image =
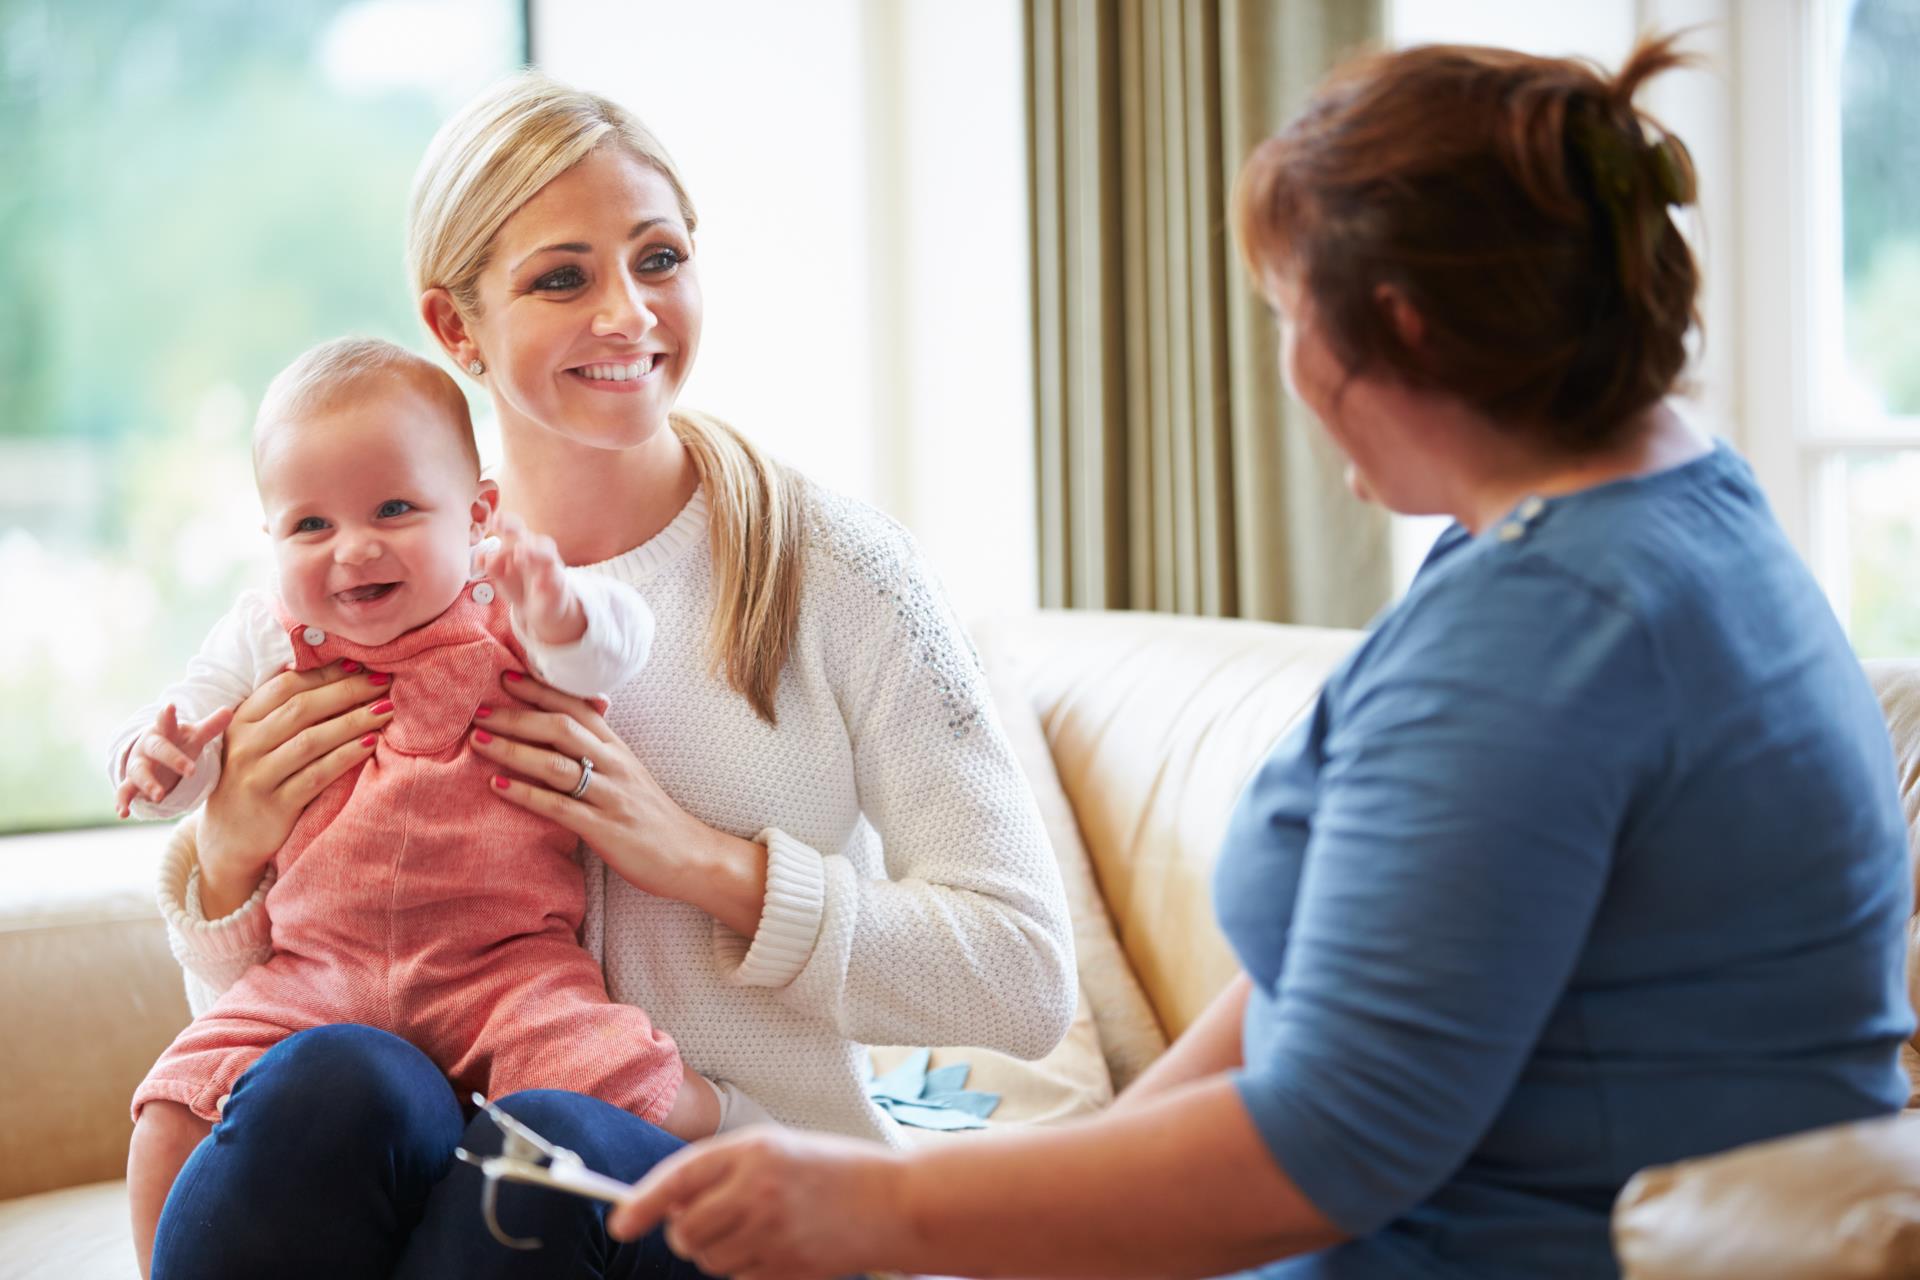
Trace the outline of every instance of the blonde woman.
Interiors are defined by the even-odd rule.
[[[415,180],[408,253],[424,322],[451,359],[492,396],[502,429],[501,506],[556,542],[564,559],[642,588],[658,619],[653,658],[640,678],[592,703],[510,676],[474,725],[472,743],[499,771],[473,804],[515,804],[552,817],[583,838],[589,903],[584,943],[602,958],[611,995],[649,1010],[695,1070],[734,1082],[786,1124],[889,1142],[896,1135],[861,1087],[862,1043],[970,1043],[1038,1057],[1063,1035],[1074,1005],[1069,922],[1038,816],[989,709],[971,650],[907,535],[883,516],[807,482],[719,422],[674,408],[698,349],[702,314],[691,201],[661,146],[619,106],[527,73],[469,103],[437,135]],[[634,1275],[678,1267],[657,1238],[615,1243],[588,1202],[522,1189],[502,1192],[499,1215],[509,1231],[546,1241],[537,1253],[506,1251],[481,1226],[476,1179],[450,1153],[494,1141],[484,1120],[465,1132],[461,1103],[423,1054],[371,1027],[330,1027],[292,1036],[235,1084],[220,1122],[188,1159],[159,1223],[154,1276]],[[333,669],[278,677],[241,706],[226,737],[223,774],[194,841],[183,833],[163,870],[162,899],[198,1006],[267,951],[266,862],[305,803],[366,758],[372,703],[408,690]],[[604,1172],[635,1180],[679,1143],[640,1119],[582,1095],[535,1090],[503,1104]]]

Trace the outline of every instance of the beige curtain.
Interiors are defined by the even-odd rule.
[[[1378,38],[1381,0],[1027,0],[1033,138],[1039,508],[1042,600],[1049,607],[1128,608],[1333,625],[1361,625],[1385,601],[1390,590],[1387,521],[1346,494],[1340,462],[1310,417],[1285,397],[1277,367],[1274,325],[1239,265],[1227,224],[1227,201],[1238,166],[1253,147],[1285,122],[1336,58]]]

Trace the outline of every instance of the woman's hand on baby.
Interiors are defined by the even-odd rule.
[[[664,1222],[667,1246],[708,1274],[738,1277],[839,1277],[897,1258],[906,1251],[905,1233],[911,1230],[900,1196],[902,1155],[872,1143],[763,1126],[688,1146],[657,1165],[609,1215],[606,1229],[618,1239],[634,1239]]]
[[[481,708],[470,737],[476,753],[502,767],[490,787],[496,796],[552,819],[575,834],[629,883],[651,894],[691,903],[746,937],[756,933],[765,897],[767,848],[711,827],[679,806],[606,722],[604,703],[573,697],[515,671],[503,677],[503,689],[524,707],[503,702]],[[574,796],[583,777],[582,757],[595,766],[584,791]]]
[[[307,671],[285,671],[264,683],[236,708],[226,734],[222,773],[202,815],[197,838],[203,915],[212,920],[230,913],[251,896],[269,862],[288,837],[300,813],[321,791],[372,755],[382,727],[393,717],[393,692],[388,675],[364,670],[357,662],[341,662]]]
[[[501,516],[496,531],[499,546],[477,557],[476,571],[488,574],[506,596],[523,626],[541,643],[557,645],[576,643],[585,633],[587,622],[583,605],[567,581],[564,564],[552,539],[529,531],[521,520],[509,514]]]
[[[179,722],[175,706],[169,702],[157,715],[152,725],[135,740],[127,756],[121,784],[116,791],[115,804],[120,818],[129,818],[133,800],[140,798],[159,805],[185,777],[193,775],[197,760],[204,748],[224,731],[235,714],[235,708],[222,708],[197,721]]]

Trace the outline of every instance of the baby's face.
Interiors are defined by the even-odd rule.
[[[257,470],[267,529],[275,548],[283,602],[299,621],[364,646],[380,645],[433,620],[454,602],[468,580],[471,549],[490,511],[473,461],[443,407],[395,377],[319,411],[266,426],[259,437]]]

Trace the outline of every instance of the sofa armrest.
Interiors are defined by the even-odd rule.
[[[0,1027],[0,1173],[0,1200],[123,1176],[131,1127],[127,1111],[133,1090],[162,1050],[189,1020],[180,968],[172,958],[154,896],[154,875],[167,827],[114,830],[0,839]]]
[[[1920,1112],[1834,1126],[1640,1172],[1623,1188],[1613,1211],[1612,1230],[1624,1280],[1863,1280],[1920,1275]]]

